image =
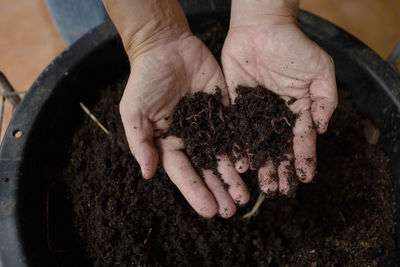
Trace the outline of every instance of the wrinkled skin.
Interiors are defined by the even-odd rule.
[[[127,51],[131,60],[131,73],[123,96],[120,105],[120,112],[130,148],[141,167],[143,178],[151,178],[154,174],[159,159],[173,182],[182,193],[192,207],[201,215],[207,218],[213,217],[217,213],[222,217],[227,218],[233,215],[237,209],[235,203],[244,204],[249,200],[249,194],[245,185],[239,175],[226,156],[222,156],[219,162],[218,169],[225,183],[229,184],[229,191],[225,190],[220,179],[209,171],[204,171],[204,180],[199,176],[182,150],[184,148],[182,140],[171,136],[164,138],[153,138],[167,129],[171,121],[173,111],[182,96],[200,91],[215,93],[216,86],[222,89],[223,101],[225,105],[229,105],[229,100],[227,88],[223,74],[216,60],[202,42],[188,31],[176,36],[168,38],[161,38],[145,46],[141,49],[135,49],[135,54],[129,54],[129,47]]]
[[[271,159],[267,159],[265,164],[258,172],[260,187],[264,192],[269,193],[278,191],[287,195],[291,189],[288,181],[290,173],[290,168],[293,168],[299,180],[306,183],[311,181],[315,175],[316,165],[316,131],[323,134],[327,129],[329,120],[337,104],[337,93],[333,61],[329,55],[305,35],[298,27],[295,21],[286,20],[269,24],[264,23],[257,24],[235,25],[231,26],[222,51],[222,64],[232,103],[237,95],[234,89],[239,85],[254,87],[258,85],[262,85],[281,97],[286,101],[295,98],[295,102],[288,106],[298,117],[294,127],[293,154],[287,155],[287,159],[296,159],[293,167],[288,160],[282,161],[278,166],[274,166]],[[249,166],[248,159],[244,158],[234,165],[239,172],[245,172]],[[278,175],[279,179],[273,179]]]

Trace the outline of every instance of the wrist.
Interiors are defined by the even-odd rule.
[[[266,26],[271,25],[278,23],[297,23],[297,14],[299,6],[299,0],[232,0],[231,18],[230,27],[243,26],[247,26],[262,25]]]
[[[138,54],[149,50],[153,47],[163,43],[178,39],[182,37],[191,34],[185,15],[177,0],[103,0],[105,7],[120,35],[127,53],[131,62]]]

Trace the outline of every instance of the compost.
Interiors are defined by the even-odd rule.
[[[234,127],[233,133],[234,137],[232,141],[236,146],[233,146],[233,161],[245,156],[249,156],[250,166],[251,169],[258,169],[265,163],[266,159],[273,160],[276,168],[282,160],[289,160],[285,155],[293,153],[293,133],[292,127],[294,126],[296,117],[289,109],[281,98],[265,88],[258,86],[254,88],[239,86],[235,89],[238,95],[233,104],[228,111]]]
[[[64,248],[77,263],[88,262],[95,266],[170,266],[181,265],[204,266],[279,266],[286,265],[327,266],[382,266],[390,251],[394,248],[395,202],[388,157],[383,153],[380,144],[369,144],[365,135],[366,124],[370,129],[372,124],[356,112],[351,105],[351,93],[345,89],[339,89],[339,105],[331,120],[328,133],[318,136],[317,148],[318,158],[318,171],[313,184],[300,184],[295,198],[278,197],[265,200],[255,216],[249,219],[242,219],[243,215],[250,211],[260,192],[255,171],[249,171],[242,176],[249,188],[251,199],[247,205],[238,209],[238,213],[228,220],[216,217],[207,221],[196,214],[160,167],[152,180],[143,180],[139,166],[130,152],[117,108],[127,79],[126,72],[120,80],[101,89],[101,99],[89,109],[110,132],[107,136],[83,111],[84,121],[73,137],[70,148],[68,164],[63,171],[63,182],[71,208],[63,211],[73,217],[73,235],[77,236],[76,245],[64,244]],[[222,41],[209,40],[206,34],[206,41],[218,47]],[[81,255],[87,255],[85,261]]]
[[[185,151],[192,163],[200,174],[206,169],[210,169],[218,174],[217,170],[218,156],[224,154],[228,155],[233,163],[249,155],[250,169],[259,169],[268,159],[274,161],[276,168],[282,160],[290,160],[293,174],[294,176],[293,159],[288,159],[286,155],[292,154],[293,141],[292,125],[294,125],[296,116],[292,113],[281,98],[265,88],[258,86],[254,88],[239,86],[235,89],[238,95],[233,105],[226,107],[222,104],[221,90],[217,87],[215,94],[208,94],[201,92],[183,97],[174,110],[172,123],[165,136],[173,135],[182,139],[185,146]]]

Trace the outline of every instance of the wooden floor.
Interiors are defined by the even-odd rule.
[[[59,36],[49,16],[44,0],[0,0],[0,71],[6,74],[10,81],[17,90],[22,91],[27,90],[43,69],[49,64],[52,59],[64,49],[65,45]],[[385,59],[396,43],[400,41],[400,0],[301,0],[301,8],[316,14],[338,25],[363,41]],[[9,120],[10,114],[10,107],[6,105],[6,113],[4,118],[1,137]]]

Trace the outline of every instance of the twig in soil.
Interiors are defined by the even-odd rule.
[[[104,125],[102,125],[99,121],[90,111],[81,101],[80,104],[80,105],[86,114],[90,116],[89,117],[104,131],[107,135],[110,135],[110,132],[106,129]]]
[[[143,243],[146,244],[152,231],[152,228],[149,228],[147,235]]]
[[[191,120],[193,118],[196,122],[197,118],[197,117],[201,117],[201,115],[199,114],[194,114],[185,118],[187,120]]]
[[[242,219],[249,219],[253,216],[256,215],[259,209],[265,198],[264,192],[263,194],[262,191],[259,195],[257,200],[255,204],[251,210],[251,211],[242,216]]]

